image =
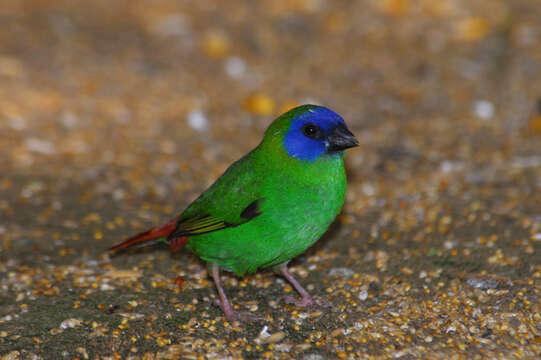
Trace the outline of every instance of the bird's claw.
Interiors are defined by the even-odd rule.
[[[303,298],[299,299],[293,296],[285,296],[284,299],[285,303],[294,305],[298,307],[307,308],[312,308],[317,306],[317,304],[310,298]]]
[[[226,310],[222,305],[219,299],[215,298],[212,302],[214,306],[220,307],[223,311],[228,321],[232,322],[236,321],[245,322],[249,322],[264,321],[265,319],[264,317],[260,316],[248,311],[240,311]]]
[[[263,321],[266,319],[263,317],[247,311],[235,311],[231,314],[226,314],[226,318],[231,322],[235,321],[246,322],[254,322]]]

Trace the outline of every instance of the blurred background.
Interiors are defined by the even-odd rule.
[[[379,202],[427,194],[434,189],[464,183],[507,182],[511,169],[540,167],[541,107],[541,3],[535,1],[407,0],[324,1],[312,0],[229,1],[227,7],[215,1],[54,1],[10,0],[0,8],[0,159],[3,168],[0,206],[4,218],[3,233],[29,230],[15,221],[14,203],[31,219],[59,225],[68,218],[55,213],[70,207],[80,216],[90,211],[78,205],[105,207],[113,213],[132,213],[145,200],[164,205],[168,211],[178,211],[235,160],[256,145],[270,120],[293,106],[307,102],[328,106],[342,115],[359,138],[362,147],[348,155],[351,187],[348,206],[363,214]],[[532,199],[538,179],[532,191],[522,191],[525,199]],[[145,213],[136,217],[157,218],[156,214]]]
[[[429,269],[452,280],[482,272],[514,280],[528,278],[539,288],[541,233],[541,1],[526,0],[380,0],[346,1],[312,0],[213,1],[157,0],[78,1],[8,0],[0,5],[0,261],[0,273],[12,274],[0,292],[5,313],[18,312],[26,291],[60,297],[65,293],[62,281],[46,283],[59,272],[80,269],[104,275],[96,264],[106,268],[137,266],[144,255],[117,257],[113,265],[103,250],[123,237],[172,217],[214,181],[230,164],[258,144],[267,125],[279,114],[300,103],[322,104],[343,115],[362,146],[348,153],[349,190],[339,232],[321,246],[324,254],[338,251],[332,261],[350,266],[357,274],[390,274],[392,278],[381,278],[381,288],[395,276],[426,283],[418,273]],[[163,252],[154,272],[173,278],[185,266]],[[24,325],[11,321],[9,335],[0,335],[0,349],[10,349],[5,340]],[[80,288],[91,292],[93,282]],[[196,259],[190,258],[190,266],[199,266]],[[24,282],[26,272],[35,281]]]
[[[356,167],[364,168],[377,149],[401,147],[434,160],[452,159],[487,161],[494,153],[476,154],[475,143],[491,142],[495,150],[512,145],[515,133],[541,132],[541,125],[535,115],[536,105],[541,96],[541,30],[538,25],[541,6],[537,1],[405,0],[326,1],[316,0],[229,1],[227,7],[215,1],[50,1],[14,0],[2,5],[0,41],[0,152],[11,170],[64,176],[63,171],[79,171],[119,165],[128,171],[121,177],[138,183],[127,174],[139,171],[159,175],[175,175],[174,183],[181,184],[183,173],[190,173],[204,161],[223,161],[224,165],[253,147],[272,118],[298,103],[325,104],[343,115],[360,136],[364,148],[351,156]],[[208,172],[209,162],[201,167]]]

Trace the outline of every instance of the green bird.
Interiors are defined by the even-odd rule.
[[[301,296],[301,300],[289,297],[286,301],[302,307],[312,307],[316,305],[313,299],[287,269],[287,263],[317,241],[328,228],[343,207],[346,191],[346,177],[343,158],[345,149],[358,146],[358,142],[339,115],[327,108],[314,105],[302,105],[285,113],[272,122],[258,146],[233,164],[205,191],[179,215],[164,225],[140,233],[111,248],[114,251],[135,245],[167,239],[173,251],[185,246],[208,264],[209,272],[213,278],[219,295],[219,305],[229,320],[251,320],[257,317],[253,314],[235,312],[225,293],[220,278],[220,269],[231,272],[241,277],[263,268],[271,267],[286,278]]]

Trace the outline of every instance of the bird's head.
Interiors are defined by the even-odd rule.
[[[359,145],[357,140],[347,127],[341,116],[329,109],[324,107],[313,105],[302,105],[287,112],[278,118],[268,129],[265,137],[278,137],[282,139],[282,144],[289,156],[305,161],[312,162],[323,156],[341,153],[348,148],[354,147]]]

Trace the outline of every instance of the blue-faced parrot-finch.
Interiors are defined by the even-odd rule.
[[[303,105],[288,111],[272,122],[259,145],[239,160],[235,162],[205,191],[178,216],[161,226],[140,233],[111,248],[113,251],[153,241],[168,241],[172,249],[176,250],[184,245],[208,264],[209,272],[213,278],[219,295],[219,305],[229,320],[246,320],[257,318],[254,314],[235,312],[223,289],[220,277],[220,269],[242,276],[253,273],[261,268],[272,267],[289,281],[301,296],[300,300],[289,297],[285,300],[298,306],[311,307],[317,304],[287,269],[287,263],[317,241],[328,228],[342,208],[346,191],[346,177],[343,158],[345,150],[359,144],[340,116],[327,108],[313,105]]]

